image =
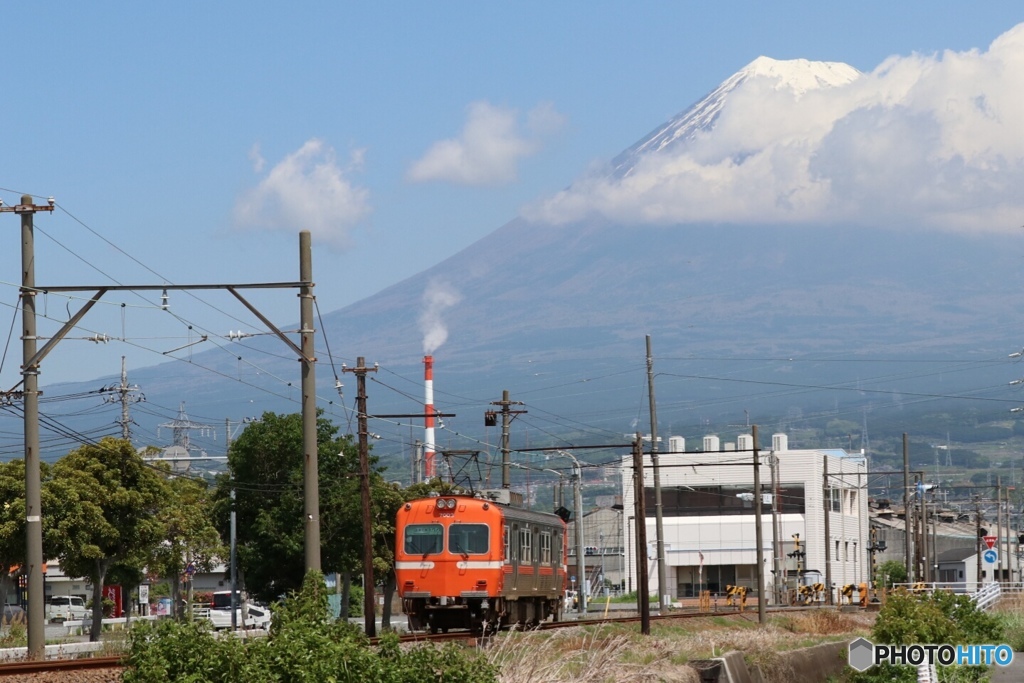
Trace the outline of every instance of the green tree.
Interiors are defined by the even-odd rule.
[[[180,580],[189,562],[193,562],[199,571],[210,572],[219,560],[227,557],[227,549],[213,521],[212,492],[205,481],[187,477],[173,477],[168,482],[168,498],[161,511],[160,521],[166,531],[164,541],[155,548],[152,559],[148,567],[150,571],[168,579],[171,587],[172,604],[176,610],[179,605],[179,592]]]
[[[285,415],[266,412],[258,422],[250,423],[232,444],[228,456],[229,475],[219,479],[215,496],[217,524],[225,537],[228,530],[231,488],[236,489],[237,546],[238,564],[248,591],[267,602],[301,587],[305,569],[302,422],[300,414]],[[325,418],[317,417],[317,428],[321,553],[321,565],[325,572],[362,571],[362,513],[359,489],[359,461],[357,447],[350,435],[338,437],[338,427]],[[376,459],[371,458],[371,483],[375,547],[375,567],[384,572],[389,566],[382,532],[393,522],[396,499],[376,468]]]
[[[13,584],[13,574],[9,571],[24,564],[26,545],[25,482],[25,473],[24,460],[15,459],[5,463],[0,463],[0,529],[0,607],[6,603],[8,593]]]
[[[894,584],[907,582],[907,575],[905,563],[895,560],[888,560],[878,565],[876,576],[876,582],[880,585],[886,588],[892,588]]]
[[[163,475],[145,463],[130,442],[107,437],[97,444],[88,444],[70,452],[53,466],[53,477],[43,484],[50,496],[49,523],[44,532],[50,556],[58,557],[63,571],[69,575],[88,577],[93,587],[93,615],[90,641],[98,640],[102,624],[102,593],[107,574],[114,565],[143,568],[149,560],[154,549],[164,538],[164,528],[159,518],[168,497],[168,487]]]

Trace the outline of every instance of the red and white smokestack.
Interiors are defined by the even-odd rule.
[[[425,419],[424,452],[425,477],[428,481],[435,476],[434,458],[435,452],[434,417],[435,413],[433,395],[433,355],[425,355],[423,360],[424,364],[425,396]]]

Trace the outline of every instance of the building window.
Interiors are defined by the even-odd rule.
[[[827,503],[831,511],[839,513],[842,511],[841,502],[841,489],[831,488],[828,491],[828,499]]]
[[[753,491],[751,486],[731,486],[675,487],[662,487],[662,511],[665,516],[745,515],[753,514],[753,502],[749,495]],[[805,493],[803,484],[779,484],[777,510],[782,513],[804,514],[805,510]],[[645,487],[647,517],[656,517],[655,495],[653,487]],[[767,485],[763,492],[769,493]]]

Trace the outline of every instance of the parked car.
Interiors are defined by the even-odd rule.
[[[91,616],[91,611],[86,606],[84,598],[77,596],[54,596],[46,603],[45,610],[45,616],[47,620],[54,621],[78,621],[86,619]]]
[[[14,623],[25,623],[27,620],[27,614],[21,606],[17,605],[5,605],[3,609],[2,624],[7,625]]]
[[[269,629],[271,618],[271,611],[265,606],[249,601],[245,593],[241,593],[236,596],[236,613],[235,620],[237,627],[245,629]],[[220,591],[214,593],[212,603],[205,615],[211,622],[215,629],[230,629],[232,625],[231,600],[231,591]],[[243,600],[247,601],[246,606],[242,607]]]

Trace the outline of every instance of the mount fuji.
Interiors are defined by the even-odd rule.
[[[845,176],[838,170],[822,182],[836,134],[848,132],[878,109],[863,93],[867,76],[846,64],[759,58],[609,162],[601,173],[568,187],[557,200],[563,202],[596,181],[612,195],[629,183],[644,183],[644,209],[657,220],[620,219],[614,211],[574,211],[550,221],[543,211],[527,211],[448,259],[366,299],[323,316],[323,333],[338,363],[361,356],[392,372],[371,395],[372,412],[409,412],[421,398],[422,355],[434,354],[437,409],[460,410],[460,433],[481,435],[484,413],[506,388],[535,414],[558,415],[585,431],[600,423],[601,434],[626,432],[643,398],[645,334],[654,340],[656,358],[672,360],[672,374],[659,388],[659,419],[695,429],[707,419],[730,421],[747,409],[773,415],[840,401],[868,401],[864,394],[822,395],[811,390],[887,375],[886,390],[949,395],[1006,382],[1006,367],[898,379],[892,363],[939,359],[968,361],[1001,358],[1020,346],[1024,246],[1017,235],[964,233],[908,223],[897,211],[890,222],[861,214],[823,218],[817,194],[825,184],[835,197]],[[215,369],[220,375],[177,363],[132,370],[132,380],[163,406],[187,400],[190,412],[211,415],[237,412],[238,402],[254,400],[269,410],[296,412],[298,403],[271,399],[252,388],[267,377],[234,382],[237,366],[224,353],[196,354],[194,363]],[[745,172],[743,166],[766,164],[775,186],[763,211],[754,200],[737,219],[679,218],[649,194],[671,176]],[[424,319],[433,292],[445,292],[450,306],[440,313],[444,341],[425,343]],[[317,340],[321,396],[335,393],[322,338]],[[296,362],[267,356],[268,375],[292,376]],[[748,199],[740,195],[699,197],[704,206],[727,208]],[[804,115],[809,110],[831,112],[825,122]],[[408,427],[393,444],[412,440]]]

